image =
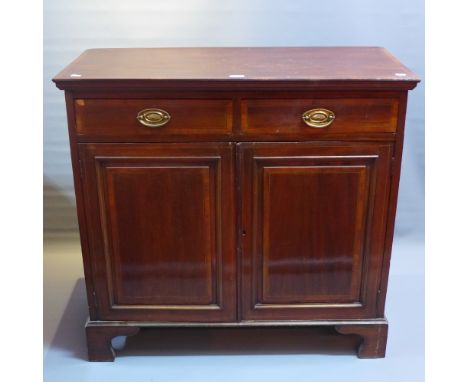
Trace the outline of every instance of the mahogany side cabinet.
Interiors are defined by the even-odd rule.
[[[198,48],[92,49],[86,51],[52,79],[65,93],[74,180],[89,311],[86,332],[90,361],[113,361],[115,355],[111,343],[112,337],[134,335],[143,327],[164,327],[331,326],[337,333],[358,335],[361,340],[357,353],[360,358],[385,357],[388,324],[384,312],[397,201],[408,91],[417,85],[419,78],[381,47],[306,47],[302,48]]]

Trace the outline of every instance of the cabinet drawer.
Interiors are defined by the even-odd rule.
[[[214,100],[208,99],[75,99],[76,124],[77,134],[79,138],[113,141],[159,140],[165,137],[190,136],[203,136],[212,137],[229,135],[232,130],[232,101],[228,99],[218,99]]]
[[[392,133],[396,131],[398,112],[398,100],[390,98],[349,98],[343,99],[312,98],[308,99],[246,99],[241,102],[242,115],[241,122],[242,133],[247,135],[270,134],[326,135],[333,134],[362,133]],[[307,122],[317,126],[309,126],[303,116],[308,112],[310,118]]]

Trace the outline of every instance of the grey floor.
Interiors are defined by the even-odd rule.
[[[79,243],[77,237],[47,237],[44,247],[44,380],[48,382],[101,381],[189,381],[193,382],[266,381],[379,381],[418,382],[424,380],[424,249],[422,241],[403,239],[395,240],[386,312],[390,325],[386,359],[360,360],[354,355],[355,339],[351,336],[336,336],[323,329],[197,329],[149,329],[142,335],[128,338],[125,347],[117,352],[115,363],[91,363],[86,361],[86,346],[83,327],[87,316],[86,300]],[[125,338],[117,338],[114,342],[116,347],[122,348]]]

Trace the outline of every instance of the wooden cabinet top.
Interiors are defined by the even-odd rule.
[[[419,79],[413,72],[403,65],[384,48],[376,47],[296,47],[256,48],[139,48],[93,49],[87,50],[57,75],[53,80],[60,89],[151,87],[159,87],[192,88],[196,87],[240,89],[258,88],[263,89],[280,85],[285,88],[321,89],[326,88],[353,88],[357,89],[374,88],[409,89],[414,88]]]

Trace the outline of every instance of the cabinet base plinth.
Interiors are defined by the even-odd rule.
[[[348,335],[357,335],[361,338],[361,342],[357,351],[358,358],[385,358],[388,328],[388,323],[381,323],[383,324],[364,325],[336,325],[335,329],[338,333]]]
[[[105,325],[89,325],[89,321],[86,326],[86,332],[89,361],[107,361],[112,362],[115,358],[115,353],[111,342],[114,337],[121,336],[127,336],[136,335],[139,331],[139,327],[135,326]]]
[[[111,342],[113,337],[120,336],[129,336],[136,335],[140,330],[140,328],[161,328],[204,327],[208,328],[237,327],[311,327],[324,326],[334,328],[338,333],[346,335],[356,335],[361,338],[361,342],[357,351],[358,358],[381,358],[385,357],[388,326],[386,319],[368,319],[364,320],[325,320],[303,321],[252,321],[230,322],[214,322],[210,323],[194,322],[179,322],[125,321],[88,321],[86,324],[86,331],[88,347],[89,361],[114,361],[115,355]]]

